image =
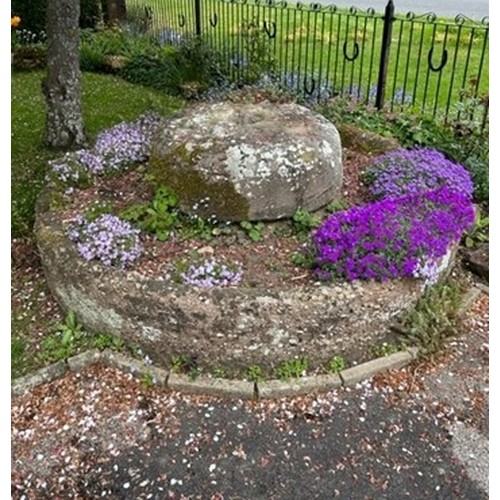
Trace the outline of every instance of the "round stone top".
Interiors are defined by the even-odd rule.
[[[299,207],[312,212],[339,197],[342,184],[342,169],[340,135],[334,125],[319,114],[296,104],[280,104],[265,102],[256,104],[225,102],[195,105],[180,116],[166,121],[155,138],[149,167],[158,183],[167,185],[176,191],[181,200],[181,209],[205,217],[215,216],[219,220],[237,221],[250,220],[272,220],[291,217]]]

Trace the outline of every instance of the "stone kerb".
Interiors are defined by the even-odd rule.
[[[206,289],[146,278],[135,272],[118,270],[82,260],[69,240],[58,212],[49,209],[50,191],[46,190],[39,201],[35,229],[39,249],[49,287],[63,309],[72,310],[87,329],[117,334],[128,341],[137,342],[159,367],[169,368],[172,356],[181,354],[195,357],[200,366],[221,366],[240,369],[256,363],[269,373],[281,362],[307,354],[313,367],[326,362],[334,356],[340,355],[357,360],[360,352],[370,344],[384,340],[389,325],[395,316],[414,305],[423,292],[423,283],[416,280],[399,280],[385,283],[365,282],[295,286],[284,283],[281,289],[231,287]]]

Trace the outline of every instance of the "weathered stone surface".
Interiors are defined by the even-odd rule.
[[[294,104],[261,103],[257,104],[225,102],[195,106],[183,115],[165,122],[153,145],[150,167],[159,183],[166,183],[180,195],[182,209],[205,217],[216,216],[218,220],[273,220],[292,216],[299,207],[312,211],[339,197],[342,184],[342,162],[340,137],[333,124],[320,115],[304,107]]]
[[[466,265],[475,273],[484,278],[489,279],[489,244],[482,244],[477,248],[473,250],[464,250],[463,254]]]
[[[244,399],[253,399],[255,395],[254,386],[253,382],[242,380],[218,379],[214,379],[203,377],[192,379],[186,375],[171,373],[168,380],[168,387],[173,390],[195,394],[210,395],[220,397],[236,397]]]
[[[52,381],[60,377],[66,373],[68,369],[68,365],[63,360],[43,368],[35,372],[19,378],[14,381],[11,386],[11,395],[16,396],[20,395],[38,386]]]
[[[362,381],[376,374],[387,370],[400,368],[411,362],[414,358],[413,353],[406,351],[402,351],[383,357],[381,357],[354,367],[349,368],[340,372],[340,376],[344,384],[348,386]]]
[[[276,398],[300,395],[309,394],[316,392],[324,392],[332,390],[342,385],[342,380],[338,374],[331,374],[329,375],[321,375],[310,377],[303,377],[291,380],[284,381],[280,380],[271,380],[257,383],[258,391],[258,398],[265,399]]]
[[[385,137],[370,131],[364,130],[350,124],[339,124],[339,131],[343,147],[351,149],[358,152],[375,156],[400,147],[400,145],[397,140],[391,137]]]
[[[90,350],[82,353],[72,357],[68,358],[67,362],[70,370],[76,372],[84,370],[93,364],[98,362],[101,358],[101,354],[99,350],[95,349]]]

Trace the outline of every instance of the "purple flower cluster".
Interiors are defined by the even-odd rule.
[[[390,196],[399,196],[437,189],[444,186],[461,193],[471,199],[474,187],[469,173],[466,168],[449,160],[440,152],[436,150],[419,148],[410,150],[402,149],[394,150],[377,157],[367,171],[370,192],[377,198],[384,198]]]
[[[49,162],[50,169],[57,179],[65,184],[78,185],[83,179],[113,171],[122,170],[135,163],[147,160],[150,153],[152,139],[162,118],[158,115],[151,113],[142,116],[135,121],[130,123],[123,122],[99,134],[93,149],[83,149],[72,153],[68,153],[61,159]]]
[[[240,282],[242,278],[242,270],[240,265],[236,265],[231,268],[223,264],[218,262],[214,259],[210,259],[200,264],[191,265],[187,271],[181,274],[181,278],[185,284],[201,287],[227,286],[236,284]]]
[[[116,266],[122,269],[136,260],[142,253],[142,248],[139,241],[139,230],[135,229],[128,223],[111,214],[103,214],[93,221],[89,221],[83,217],[77,218],[74,223],[69,232],[69,238],[76,243],[78,252],[86,261],[90,261],[94,259],[100,260],[105,266]]]
[[[448,253],[452,244],[459,240],[464,230],[472,226],[474,219],[474,211],[468,195],[444,188],[423,193],[411,194],[396,198],[390,197],[373,203],[332,214],[315,232],[313,238],[316,251],[317,277],[343,279],[350,281],[358,279],[373,279],[384,280],[401,277],[421,277],[433,279],[440,262]]]

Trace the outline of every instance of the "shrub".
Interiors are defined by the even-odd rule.
[[[472,197],[474,187],[469,173],[464,167],[449,160],[440,152],[434,149],[417,148],[412,150],[401,149],[390,151],[375,158],[366,173],[370,191],[376,198],[395,197],[437,189],[444,186],[461,193],[470,198]]]
[[[143,85],[167,92],[174,95],[182,95],[186,97],[197,97],[217,82],[225,78],[221,72],[218,57],[211,49],[197,39],[189,39],[181,43],[179,47],[174,47],[169,45],[150,53],[140,52],[133,54],[126,62],[120,74],[126,80],[130,82]]]
[[[123,269],[136,260],[142,253],[142,248],[139,241],[139,230],[135,229],[128,223],[111,214],[103,214],[94,221],[90,222],[83,217],[79,217],[72,226],[69,232],[69,236],[70,240],[76,243],[78,254],[87,261],[96,259],[102,262],[106,266],[115,266]]]
[[[313,239],[316,251],[316,274],[321,278],[345,279],[351,281],[358,279],[373,279],[384,280],[402,277],[421,277],[432,283],[438,278],[440,262],[448,253],[452,244],[458,241],[465,230],[472,226],[474,219],[474,210],[469,198],[462,194],[442,187],[438,190],[386,199],[333,214],[326,219],[314,234]]]

